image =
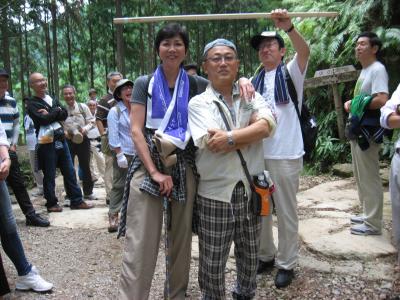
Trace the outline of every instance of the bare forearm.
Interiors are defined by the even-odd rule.
[[[265,119],[261,119],[246,127],[232,131],[233,139],[235,143],[235,145],[237,145],[241,147],[251,144],[269,136],[270,132],[270,128],[268,123]]]
[[[309,47],[307,43],[297,30],[295,27],[291,32],[287,33],[290,39],[297,54],[297,59],[299,66],[300,69],[302,73],[304,72],[307,65],[307,62],[310,55],[310,51]]]
[[[378,93],[371,101],[371,102],[368,107],[368,108],[373,110],[374,109],[379,109],[383,106],[384,106],[388,99],[388,95],[385,93]]]
[[[392,113],[387,120],[387,123],[390,128],[394,129],[396,128],[400,128],[400,115],[396,114],[397,113]]]
[[[100,135],[102,135],[106,132],[105,131],[103,124],[101,120],[96,119],[96,124],[98,128]]]

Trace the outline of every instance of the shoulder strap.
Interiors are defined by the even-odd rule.
[[[77,102],[78,103],[78,107],[80,112],[83,116],[84,118],[86,123],[86,114],[83,108],[81,103]]]
[[[118,119],[120,119],[121,111],[120,107],[118,106],[118,102],[116,105],[117,115],[118,113]]]
[[[151,97],[150,98],[153,96],[149,94],[148,91],[149,86],[150,82],[153,77],[154,73],[150,73],[152,74],[149,74],[147,79],[146,86],[146,91],[147,97]],[[146,101],[146,107],[147,105],[147,99]]]
[[[284,65],[285,79],[288,88],[289,94],[291,99],[294,104],[299,120],[300,118],[300,113],[298,105],[298,97],[297,92],[294,85],[293,81],[291,78],[288,70],[286,64]]]
[[[188,75],[189,81],[189,100],[198,94],[198,89],[197,82],[194,76]]]
[[[239,149],[236,150],[236,151],[240,159],[241,163],[247,179],[250,185],[252,191],[254,191],[254,185],[250,174],[247,167],[247,164],[243,156],[243,155]],[[218,108],[222,118],[228,131],[232,130],[231,129],[230,127],[227,119],[219,102],[215,102]]]

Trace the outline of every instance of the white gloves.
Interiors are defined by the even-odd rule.
[[[123,153],[121,152],[116,155],[117,161],[118,166],[121,168],[128,168],[128,163],[127,159]]]

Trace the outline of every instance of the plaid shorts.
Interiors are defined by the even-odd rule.
[[[261,222],[261,217],[253,215],[248,208],[248,201],[243,183],[239,182],[235,187],[232,194],[231,202],[228,203],[210,199],[198,195],[197,202],[197,207],[199,218],[199,226],[198,230],[199,242],[199,283],[203,299],[225,299],[225,268],[232,242],[235,242],[235,254],[237,274],[236,286],[234,292],[243,296],[254,297],[256,289],[256,274],[260,236]]]

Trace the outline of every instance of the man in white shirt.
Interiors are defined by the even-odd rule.
[[[395,152],[392,159],[391,166],[390,178],[389,183],[389,189],[392,206],[392,225],[394,238],[396,247],[398,251],[400,250],[400,176],[399,178],[400,170],[400,135],[395,144]],[[396,90],[393,94],[391,99],[381,108],[381,115],[380,122],[381,126],[385,128],[390,129],[400,128],[400,84]],[[398,253],[398,265],[400,265],[400,251]]]
[[[199,259],[199,283],[203,299],[225,299],[225,290],[224,273],[231,243],[235,242],[235,255],[237,267],[237,279],[233,295],[234,299],[249,299],[254,297],[256,289],[257,251],[258,252],[261,217],[248,209],[251,190],[236,149],[240,149],[247,163],[247,168],[252,176],[262,173],[264,169],[262,154],[262,139],[270,135],[276,124],[275,118],[265,102],[258,93],[250,103],[240,98],[238,86],[234,84],[239,66],[235,44],[224,39],[218,39],[206,45],[203,55],[203,68],[210,82],[205,92],[191,99],[189,103],[189,125],[194,143],[199,148],[196,154],[196,166],[200,177],[198,189],[197,212],[199,219],[198,235],[200,252]],[[225,124],[221,113],[225,115],[230,129]]]
[[[66,130],[66,136],[72,160],[74,162],[76,156],[78,157],[79,165],[82,171],[82,186],[85,199],[93,200],[97,199],[93,192],[93,186],[94,186],[90,169],[90,141],[87,135],[89,131],[95,127],[95,119],[86,104],[76,102],[76,90],[74,86],[70,85],[65,85],[62,90],[64,99],[67,105],[68,116],[64,124],[64,130]],[[74,132],[80,136],[79,140],[74,139]]]
[[[253,48],[258,51],[258,55],[263,68],[252,80],[256,89],[275,110],[278,122],[275,136],[264,139],[264,150],[265,168],[269,171],[276,188],[274,196],[278,227],[278,251],[275,247],[272,232],[272,216],[264,217],[262,223],[258,273],[262,273],[272,269],[274,264],[278,269],[274,284],[279,288],[287,287],[291,282],[294,276],[293,270],[297,263],[298,251],[298,222],[296,194],[299,186],[299,178],[303,165],[304,148],[299,120],[293,101],[290,97],[285,75],[288,71],[297,92],[298,103],[300,111],[303,99],[303,87],[310,51],[308,45],[296,29],[287,14],[286,10],[278,9],[273,11],[271,16],[276,27],[286,32],[296,52],[293,59],[285,65],[283,61],[286,50],[283,38],[276,32],[263,32],[253,37],[250,43]]]
[[[388,87],[388,75],[383,64],[376,60],[382,45],[380,40],[374,32],[363,32],[358,36],[355,49],[355,54],[362,67],[361,71],[354,90],[354,96],[363,95],[367,95],[372,97],[371,101],[364,111],[361,121],[361,134],[355,139],[350,141],[354,176],[356,180],[362,214],[351,217],[351,233],[358,235],[380,235],[382,231],[383,201],[383,191],[381,179],[379,173],[379,157],[380,145],[384,131],[380,126],[379,122],[380,116],[380,108],[385,104],[388,99],[389,92]],[[350,112],[353,99],[346,102],[344,105],[345,111]]]

